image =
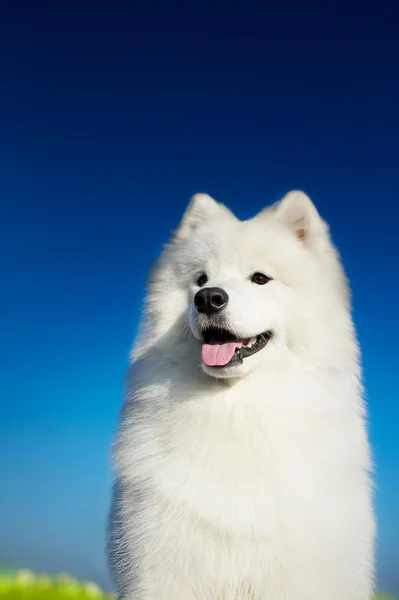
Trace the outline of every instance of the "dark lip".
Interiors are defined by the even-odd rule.
[[[244,359],[255,354],[264,348],[273,336],[273,331],[268,330],[256,336],[256,342],[251,347],[247,346],[242,346],[238,348],[230,361],[226,365],[220,366],[214,366],[210,368],[223,369],[235,365],[242,364]],[[210,327],[202,330],[201,334],[204,342],[209,343],[212,339],[216,339],[219,341],[236,341],[243,338],[238,338],[233,333],[226,329],[215,327]]]

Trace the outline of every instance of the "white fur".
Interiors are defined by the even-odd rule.
[[[122,600],[368,600],[373,596],[375,527],[372,506],[371,466],[360,380],[359,353],[350,312],[350,300],[346,280],[326,227],[307,195],[292,191],[277,205],[267,208],[250,221],[241,222],[226,208],[205,195],[194,196],[181,223],[151,274],[143,324],[133,350],[128,391],[115,451],[116,483],[110,522],[110,557],[115,581]],[[224,288],[230,297],[225,321],[238,337],[250,337],[271,329],[275,334],[263,350],[244,359],[242,366],[218,369],[202,366],[197,313],[192,305],[199,273],[207,273],[210,285]],[[248,279],[254,271],[261,271],[274,279],[262,287]]]

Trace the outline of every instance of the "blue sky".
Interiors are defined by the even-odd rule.
[[[388,1],[383,8],[364,2],[360,13],[352,2],[328,7],[233,7],[211,6],[133,8],[133,4],[19,3],[1,8],[0,180],[1,310],[0,448],[1,462],[0,560],[48,571],[64,570],[107,582],[103,549],[105,520],[111,480],[108,456],[122,395],[123,378],[129,347],[138,321],[147,269],[178,220],[192,192],[206,191],[228,204],[242,219],[250,216],[291,189],[300,187],[309,193],[330,225],[353,285],[356,321],[363,350],[373,444],[377,466],[377,507],[380,529],[378,556],[381,587],[399,592],[399,467],[397,341],[399,336],[397,252],[399,135],[399,69],[398,8]]]

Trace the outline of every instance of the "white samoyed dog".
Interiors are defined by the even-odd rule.
[[[373,596],[375,524],[372,503],[371,461],[361,383],[358,345],[351,316],[350,295],[345,276],[325,223],[308,197],[296,190],[249,221],[240,221],[225,207],[203,193],[193,197],[180,224],[151,273],[143,321],[132,355],[127,397],[115,446],[116,480],[110,520],[109,561],[118,591],[122,600],[368,600]]]

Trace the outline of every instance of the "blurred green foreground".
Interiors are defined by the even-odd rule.
[[[116,597],[112,594],[107,594],[102,591],[97,584],[90,582],[80,582],[73,578],[66,575],[61,575],[57,577],[51,577],[39,574],[35,574],[27,570],[22,570],[15,572],[0,571],[0,600],[65,600],[115,600]]]

